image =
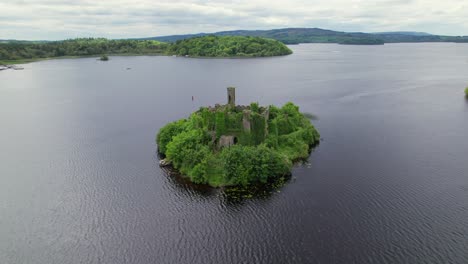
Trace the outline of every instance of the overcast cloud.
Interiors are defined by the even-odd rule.
[[[266,29],[290,27],[317,27],[342,31],[360,31],[369,32],[392,31],[422,31],[436,34],[455,35],[468,35],[468,1],[462,0],[329,0],[322,1],[312,0],[290,0],[286,1],[262,0],[205,1],[201,0],[188,1],[174,0],[13,0],[0,0],[0,39],[62,39],[80,37],[101,37],[114,38],[143,37],[240,29]]]

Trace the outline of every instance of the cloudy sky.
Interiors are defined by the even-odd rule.
[[[317,27],[342,31],[359,31],[370,32],[393,31],[422,31],[436,34],[457,35],[468,35],[468,0],[289,0],[285,1],[267,0],[235,0],[229,1],[189,0],[0,0],[0,39],[46,39],[51,40],[81,37],[97,37],[118,38],[155,36],[240,29],[267,29],[289,27]]]

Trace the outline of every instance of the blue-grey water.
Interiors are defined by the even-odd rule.
[[[168,57],[113,57],[106,63],[93,58],[53,60],[26,64],[23,71],[0,71],[0,264],[125,263],[463,263],[468,263],[468,104],[462,93],[468,82],[468,44],[395,44],[380,46],[350,46],[315,44],[292,46],[293,56],[258,59],[192,59]],[[200,106],[226,102],[226,86],[237,86],[237,103],[283,104],[288,101],[296,102],[303,111],[315,114],[320,118],[313,121],[323,137],[321,144],[312,153],[308,163],[294,167],[291,181],[270,196],[230,202],[221,191],[195,187],[162,171],[157,162],[155,133],[167,122],[187,116]]]

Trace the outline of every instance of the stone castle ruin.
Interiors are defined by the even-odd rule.
[[[202,117],[202,125],[207,127],[211,134],[213,143],[219,149],[237,144],[248,145],[257,145],[263,142],[268,134],[269,107],[260,107],[257,103],[253,103],[248,106],[235,105],[235,87],[227,87],[227,105],[221,105],[217,104],[213,107],[201,108],[199,111]]]
[[[235,87],[229,87],[227,88],[228,98],[228,105],[233,106],[235,106]]]

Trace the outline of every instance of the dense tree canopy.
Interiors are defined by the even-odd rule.
[[[185,55],[197,57],[260,57],[286,55],[293,53],[290,49],[282,43],[278,41],[259,37],[239,36],[203,36],[177,41],[168,48],[168,53],[178,55],[185,56]]]
[[[151,40],[111,40],[100,38],[83,38],[70,40],[49,42],[22,42],[0,43],[0,61],[6,61],[23,60],[55,57],[68,56],[88,56],[106,54],[160,54],[164,52],[169,44]]]
[[[103,54],[144,54],[151,55],[155,54],[192,56],[201,57],[258,57],[284,55],[292,53],[290,49],[278,41],[256,37],[223,37],[208,36],[175,42],[171,44],[160,42],[153,40],[110,40],[102,38],[84,38],[60,41],[44,42],[12,42],[0,43],[0,64],[8,62],[17,62],[48,58],[68,56],[99,56]]]
[[[306,117],[300,112],[298,107],[290,102],[279,108],[272,106],[266,108],[253,104],[245,110],[238,107],[203,108],[192,114],[189,118],[170,123],[159,130],[156,140],[161,154],[165,155],[167,161],[171,162],[173,166],[196,183],[209,184],[213,186],[246,185],[257,183],[265,183],[270,179],[288,174],[295,160],[308,158],[312,146],[318,143],[320,137],[318,132]],[[220,146],[219,140],[222,135],[231,135],[238,139],[234,145],[228,146]],[[243,127],[243,119],[247,111],[252,126],[247,132]]]

